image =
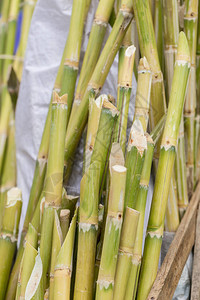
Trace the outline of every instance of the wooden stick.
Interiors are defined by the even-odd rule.
[[[189,254],[190,253],[195,241],[196,217],[198,207],[200,200],[200,182],[195,191],[184,216],[179,227],[172,243],[169,249],[161,267],[158,273],[157,277],[149,294],[147,300],[167,300],[172,299],[175,290],[183,270],[185,264]]]
[[[192,279],[191,296],[191,300],[199,300],[200,298],[200,288],[199,284],[200,280],[200,271],[199,273],[200,267],[200,204],[199,206],[197,215],[196,228],[196,233],[195,242],[194,255],[193,266]]]

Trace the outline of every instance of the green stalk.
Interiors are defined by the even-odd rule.
[[[141,53],[141,55],[146,57],[151,69],[152,73],[151,101],[150,114],[150,125],[151,131],[165,113],[166,109],[165,96],[163,80],[163,76],[161,70],[159,60],[154,31],[152,19],[151,12],[149,4],[149,0],[134,0],[133,3],[134,12],[138,31],[139,42]],[[159,143],[158,148],[159,150]]]
[[[69,229],[70,221],[70,210],[68,209],[62,209],[60,212],[60,225],[62,233],[63,239],[64,240],[66,236]]]
[[[25,293],[25,299],[28,300],[43,300],[44,298],[42,294],[42,290],[41,288],[42,284],[42,280],[43,268],[42,262],[39,251],[38,254],[35,259],[35,263],[29,280],[27,284],[27,287]]]
[[[49,300],[53,300],[54,298],[54,270],[57,258],[57,256],[61,248],[61,246],[63,242],[63,238],[60,224],[57,211],[55,211],[54,223],[53,230],[52,246],[51,255],[50,274],[50,281],[48,298]]]
[[[15,300],[20,300],[25,299],[25,292],[27,284],[33,269],[35,263],[35,259],[38,253],[36,249],[37,249],[38,241],[38,233],[31,223],[30,222],[28,231],[26,237],[26,241],[24,247],[24,251],[21,263],[20,268],[17,286],[16,296]]]
[[[9,125],[9,129],[7,145],[3,167],[0,183],[0,227],[1,229],[3,217],[5,204],[6,204],[6,199],[7,191],[12,188],[16,186],[16,156],[15,135],[15,128],[14,115],[12,114],[11,113]]]
[[[88,85],[90,79],[94,70],[99,57],[106,31],[113,6],[115,0],[100,0],[99,4],[96,11],[89,39],[82,66],[78,83],[75,96],[75,100],[73,106],[70,121],[73,121],[77,110],[83,98]]]
[[[157,47],[159,59],[160,64],[162,72],[164,73],[164,48],[163,29],[163,17],[162,4],[162,0],[155,0],[154,7],[154,26],[155,36]]]
[[[90,105],[93,107],[90,111],[86,141],[86,156],[85,169],[87,170],[88,166],[94,162],[98,161],[100,164],[100,192],[102,189],[105,175],[107,166],[108,155],[109,155],[111,145],[111,141],[114,130],[114,126],[118,116],[118,111],[114,105],[108,101],[108,97],[105,95],[101,95],[95,100],[91,99]],[[96,110],[100,110],[98,111],[99,116],[96,120],[93,116],[93,114],[97,117]]]
[[[25,54],[30,26],[32,17],[35,7],[37,0],[32,0],[34,1],[24,1],[23,4],[23,16],[22,25],[20,42],[16,53],[16,58],[13,63],[13,68],[19,81],[21,82],[23,67]]]
[[[5,43],[7,34],[8,18],[10,3],[12,1],[8,0],[6,1],[2,1],[1,13],[0,24],[0,42],[1,40],[0,47],[0,55],[3,55],[5,50]],[[2,69],[3,61],[4,61],[1,57],[0,62],[0,85],[2,82]]]
[[[133,255],[133,250],[135,242],[138,225],[139,218],[140,214],[139,212],[128,207],[127,206],[126,210],[124,222],[123,224],[121,236],[119,249],[117,266],[116,270],[114,286],[114,294],[113,299],[115,300],[128,299],[125,296],[131,268],[131,262]]]
[[[188,40],[190,52],[191,62],[191,68],[186,98],[184,110],[184,121],[186,136],[186,142],[187,140],[186,149],[187,149],[186,154],[187,172],[188,192],[190,197],[196,185],[196,149],[197,151],[196,144],[196,124],[195,120],[196,114],[196,101],[197,103],[196,94],[196,57],[197,35],[197,30],[198,8],[198,0],[186,0],[185,3],[184,28],[185,33]]]
[[[76,273],[74,295],[73,299],[92,299],[93,293],[94,270],[95,262],[96,244],[97,240],[98,220],[98,205],[99,201],[100,165],[99,163],[93,163],[86,171],[81,181],[80,192],[79,224],[78,243],[78,248],[76,269]]]
[[[96,256],[95,267],[95,280],[94,284],[95,284],[94,292],[94,296],[95,296],[96,290],[96,282],[98,278],[99,269],[101,258],[103,243],[105,230],[107,215],[108,211],[109,189],[110,191],[110,180],[112,171],[112,167],[115,165],[120,165],[124,166],[125,162],[124,155],[119,143],[113,143],[112,145],[110,154],[109,159],[109,166],[107,174],[106,183],[106,192],[104,206],[104,210],[103,221],[102,225],[101,232],[100,240],[97,246]]]
[[[55,211],[61,207],[63,180],[64,153],[64,139],[66,130],[67,110],[67,95],[62,95],[64,96],[60,97],[55,92],[53,95],[51,125],[49,147],[48,161],[47,168],[44,189],[45,200],[45,204],[43,220],[42,225],[40,246],[41,252],[41,258],[43,266],[43,296],[46,286],[46,277],[48,269],[50,262],[52,239],[53,228]]]
[[[65,165],[69,164],[71,157],[72,157],[77,146],[84,128],[87,120],[88,110],[88,106],[89,96],[92,90],[96,96],[101,89],[104,83],[113,61],[118,50],[124,37],[129,24],[132,18],[132,0],[125,0],[121,2],[123,5],[119,13],[112,30],[98,61],[91,78],[87,89],[81,102],[76,112],[76,114],[72,119],[72,114],[70,119],[65,141]]]
[[[23,243],[28,229],[29,223],[32,218],[42,192],[46,171],[47,161],[48,157],[49,143],[50,134],[51,116],[52,104],[50,104],[48,113],[45,125],[39,150],[34,173],[33,181],[30,193],[28,205],[22,232],[20,244],[16,260],[11,273],[6,297],[7,300],[14,300],[16,291],[17,281],[20,265],[23,253]]]
[[[171,87],[173,77],[174,69],[174,64],[177,52],[178,37],[179,31],[178,7],[178,5],[177,0],[163,0],[163,12],[164,22],[163,22],[165,49],[164,48],[165,66],[166,84],[167,88],[166,91],[167,97],[167,101],[168,103],[169,99]]]
[[[141,122],[144,132],[146,132],[149,119],[149,113],[150,99],[151,89],[152,79],[152,75],[149,64],[148,63],[145,57],[144,57],[140,59],[138,67],[138,81],[136,94],[135,105],[134,121],[138,120]]]
[[[132,81],[135,53],[136,49],[134,45],[130,46],[126,46],[130,44],[130,42],[124,39],[123,44],[119,51],[118,75],[118,90],[117,103],[117,107],[120,113],[117,122],[116,126],[115,131],[114,141],[119,143],[124,153],[125,153],[126,139],[126,134],[128,117],[129,105],[132,88]],[[127,32],[125,38],[127,38],[127,34],[131,34],[130,26]]]
[[[140,278],[137,299],[146,299],[156,277],[162,240],[164,220],[168,197],[172,173],[173,173],[174,164],[176,153],[176,148],[182,112],[190,68],[190,54],[187,41],[185,34],[182,31],[179,35],[178,50],[173,79],[166,122],[161,144],[160,157],[159,159],[151,208],[146,238]]]
[[[89,1],[76,0],[73,2],[71,19],[70,23],[69,32],[66,45],[65,53],[65,57],[62,77],[61,82],[61,95],[68,94],[68,99],[67,122],[69,121],[74,95],[75,86],[78,72],[80,55],[82,38],[85,19],[87,15],[86,12],[88,11],[91,0]]]
[[[62,203],[61,205],[62,209],[66,209],[70,210],[70,215],[73,216],[75,211],[77,202],[79,198],[79,196],[76,196],[68,195],[65,189],[66,188],[63,188],[62,195]]]
[[[125,210],[128,205],[128,207],[133,208],[138,193],[139,187],[140,178],[144,161],[145,155],[145,151],[147,148],[147,140],[143,130],[142,124],[141,124],[140,120],[136,119],[133,123],[130,134],[128,144],[126,158],[125,165],[127,168],[126,190],[125,195],[125,204],[124,208]]]
[[[76,210],[73,218],[68,232],[61,249],[57,257],[57,258],[54,271],[54,299],[59,300],[69,300],[70,298],[71,283],[72,267],[73,257],[74,247],[76,228],[77,214],[77,210]]]
[[[142,170],[140,182],[139,191],[134,208],[135,209],[140,212],[140,214],[137,232],[135,244],[133,251],[133,255],[131,269],[126,291],[125,299],[129,300],[135,299],[137,288],[140,268],[142,255],[143,232],[146,204],[147,196],[149,188],[149,183],[151,172],[152,163],[155,144],[159,139],[162,133],[165,122],[165,115],[158,123],[152,132],[150,136],[147,133],[147,143],[148,141],[144,164]]]
[[[6,41],[5,46],[5,55],[12,56],[14,52],[15,38],[17,22],[18,15],[19,9],[20,0],[11,0],[9,10],[8,25]],[[8,69],[10,64],[12,63],[13,59],[9,58],[5,58],[3,62],[2,71],[2,80],[3,84],[6,84],[8,77]],[[0,71],[1,73],[1,69]]]
[[[96,300],[102,299],[106,300],[109,299],[113,299],[114,285],[114,280],[117,262],[117,256],[119,247],[124,206],[125,185],[126,179],[126,168],[121,165],[116,165],[112,167],[110,182],[110,187],[108,209],[103,245],[100,265],[97,283],[96,294]]]
[[[21,191],[17,188],[13,188],[7,192],[7,200],[5,208],[3,221],[1,233],[0,238],[0,254],[2,258],[0,262],[0,298],[1,300],[5,299],[5,295],[9,278],[9,276],[13,261],[17,245],[18,231],[18,227],[20,219],[22,203],[22,198]]]

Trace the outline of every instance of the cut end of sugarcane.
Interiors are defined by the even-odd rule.
[[[186,36],[184,32],[180,32],[179,36],[178,45],[177,56],[176,60],[176,64],[180,65],[184,65],[186,64],[190,65],[190,52],[188,42]]]
[[[132,45],[128,47],[125,52],[125,56],[129,58],[133,55],[135,54],[136,48],[134,45]]]
[[[151,70],[148,62],[145,56],[144,57],[140,59],[138,67],[138,73],[151,73]]]
[[[105,108],[109,110],[110,110],[110,113],[111,111],[113,117],[118,116],[119,114],[119,112],[115,106],[110,102],[109,102],[108,98],[106,99],[104,99],[103,102],[103,108]]]
[[[34,267],[28,282],[27,285],[25,293],[25,300],[31,300],[34,296],[36,293],[39,286],[40,282],[42,278],[42,274],[43,270],[42,261],[40,255],[40,253],[38,253],[37,257],[36,255],[35,263]]]
[[[111,152],[110,156],[109,161],[110,168],[115,165],[120,165],[124,166],[125,165],[125,161],[123,152],[119,143],[113,143],[111,148]]]
[[[64,95],[60,97],[57,92],[54,91],[53,94],[53,98],[52,103],[63,104],[67,104],[68,95],[66,94],[64,94]]]
[[[70,215],[70,210],[68,209],[62,209],[60,212],[60,220],[63,221],[67,219],[69,219]]]
[[[119,173],[125,173],[127,169],[125,169],[127,168],[121,165],[114,165],[112,168],[113,170]]]
[[[155,144],[151,136],[147,133],[145,133],[145,135],[147,139],[147,143],[154,145]]]
[[[16,205],[14,204],[18,201],[22,201],[22,193],[21,189],[20,189],[16,187],[15,187],[11,189],[7,192],[7,202],[6,206],[11,206]]]
[[[57,211],[55,211],[55,223],[58,235],[60,241],[60,245],[62,245],[63,241],[63,237],[61,228],[60,223],[60,222]]]
[[[144,151],[147,149],[147,139],[144,133],[144,131],[141,123],[139,119],[136,119],[133,123],[130,134],[129,139],[127,150],[127,151],[131,151],[132,146],[133,147],[136,147],[141,156],[143,156]]]

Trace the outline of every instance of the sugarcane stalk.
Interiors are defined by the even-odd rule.
[[[24,238],[27,232],[29,224],[32,218],[40,197],[42,192],[46,171],[48,155],[49,145],[50,132],[51,118],[52,108],[52,104],[50,103],[46,121],[43,133],[39,150],[36,162],[32,185],[30,193],[28,205],[24,222],[21,237],[20,245],[15,263],[11,273],[6,297],[7,300],[14,300],[16,291],[17,281],[20,265],[23,253],[23,246]]]
[[[61,248],[61,246],[63,242],[62,230],[61,229],[60,222],[59,220],[57,211],[55,211],[54,223],[53,230],[52,246],[51,255],[50,274],[50,281],[48,298],[49,300],[53,300],[54,298],[54,270],[57,258],[57,256]]]
[[[77,202],[79,198],[79,196],[76,196],[68,195],[65,189],[66,188],[63,188],[62,195],[62,201],[61,205],[62,209],[66,209],[70,210],[70,213],[71,217],[73,216],[75,211]]]
[[[15,38],[17,21],[19,9],[20,0],[11,0],[9,10],[8,24],[7,35],[5,45],[5,59],[3,60],[2,71],[2,80],[3,84],[6,84],[8,77],[8,68],[11,63],[12,63],[13,59],[8,56],[12,56],[14,52]],[[0,71],[1,73],[1,69]]]
[[[100,177],[100,163],[92,163],[86,171],[81,181],[80,192],[79,224],[78,243],[78,248],[76,269],[76,273],[74,295],[73,299],[92,299],[93,293],[94,268],[95,262],[96,244],[97,240],[98,220],[99,187],[100,183],[99,177]]]
[[[179,216],[178,201],[177,191],[174,171],[172,174],[171,183],[170,187],[169,194],[166,211],[165,226],[165,230],[169,232],[176,232],[179,226],[180,222]]]
[[[10,4],[11,1],[9,0],[2,2],[1,12],[0,25],[0,41],[1,39],[0,48],[0,55],[3,55],[5,50],[5,45],[7,30],[8,17]],[[1,57],[0,60],[0,84],[2,84],[2,69],[3,61],[4,61]]]
[[[165,96],[163,80],[163,76],[161,71],[156,43],[152,19],[151,12],[149,4],[149,0],[137,0],[133,2],[134,13],[135,17],[138,31],[139,42],[141,53],[141,55],[146,57],[151,69],[152,73],[151,101],[150,112],[150,129],[152,130],[161,118],[165,113],[166,109]],[[159,149],[159,142],[158,144],[158,151]],[[158,156],[158,153],[155,154]]]
[[[128,117],[129,105],[132,88],[132,81],[135,53],[136,49],[134,45],[129,46],[130,42],[129,36],[127,41],[127,35],[131,35],[131,25],[127,32],[121,48],[119,52],[118,75],[117,107],[120,113],[116,124],[114,140],[115,142],[119,143],[124,153],[125,153],[126,139],[126,134]]]
[[[145,151],[147,148],[147,140],[141,123],[140,120],[136,119],[133,123],[130,134],[128,144],[125,164],[127,171],[126,187],[125,198],[124,208],[125,210],[127,206],[133,209],[135,200],[136,200],[139,188],[139,183],[145,156]]]
[[[78,72],[80,55],[81,49],[82,36],[83,34],[84,22],[87,15],[87,12],[89,8],[91,0],[87,1],[76,0],[73,1],[72,12],[70,23],[69,32],[66,45],[65,56],[63,71],[61,82],[61,95],[68,94],[68,101],[67,120],[69,120],[70,115],[73,102],[75,86]]]
[[[42,287],[41,289],[42,283],[42,279],[43,269],[42,260],[39,251],[37,257],[36,255],[34,267],[31,274],[30,278],[27,284],[27,287],[25,293],[25,299],[28,300],[43,300],[44,298],[42,294]]]
[[[2,174],[0,177],[0,227],[1,229],[2,223],[3,218],[5,203],[6,205],[6,199],[7,191],[12,188],[16,186],[16,156],[15,135],[15,128],[14,115],[12,114],[11,113],[9,125],[9,129],[7,145],[7,149],[5,154],[5,158],[3,166]]]
[[[8,300],[15,299],[16,295],[17,283],[19,286],[19,290],[20,288],[20,278],[17,278],[21,275],[20,273],[22,269],[22,261],[24,254],[26,243],[27,240],[29,244],[30,242],[30,234],[31,236],[31,241],[33,235],[32,231],[36,231],[38,235],[38,243],[39,241],[39,236],[40,230],[43,211],[44,198],[43,195],[41,195],[36,208],[32,219],[29,225],[28,231],[25,237],[23,242],[21,243],[17,253],[17,255],[10,277],[5,299]],[[28,281],[24,281],[24,286],[27,282]],[[27,276],[25,274],[25,280],[26,280]]]
[[[144,164],[142,170],[140,182],[139,191],[134,208],[140,213],[136,239],[133,251],[133,255],[131,265],[131,269],[129,279],[127,285],[125,296],[125,299],[129,300],[135,299],[136,295],[137,288],[140,268],[141,264],[142,253],[143,235],[145,212],[147,196],[149,188],[149,183],[150,179],[152,162],[153,158],[154,148],[156,143],[159,139],[162,133],[165,122],[165,114],[152,131],[150,137],[147,133],[147,149],[145,155],[145,159]]]
[[[98,278],[99,269],[103,244],[105,230],[107,215],[108,209],[108,205],[110,186],[110,179],[112,171],[112,167],[115,165],[120,165],[124,166],[125,162],[124,155],[119,143],[113,143],[112,145],[110,154],[109,159],[109,166],[106,179],[106,192],[104,206],[104,210],[103,221],[101,231],[100,240],[97,246],[96,256],[95,267],[94,295],[95,297],[96,291],[96,282]]]
[[[0,238],[0,253],[2,258],[0,262],[0,299],[4,300],[7,287],[9,276],[13,261],[17,245],[18,232],[18,228],[20,219],[22,204],[22,197],[21,190],[17,188],[13,188],[7,192],[7,200],[4,212],[4,216]]]
[[[19,81],[21,82],[23,67],[25,54],[27,43],[30,26],[32,17],[35,7],[37,0],[32,0],[34,1],[24,1],[23,4],[23,15],[21,31],[21,35],[19,45],[16,54],[16,58],[13,63],[13,68]]]
[[[71,222],[69,230],[59,253],[57,257],[57,258],[54,271],[54,299],[59,300],[69,300],[70,298],[71,282],[72,268],[72,264],[74,251],[74,247],[76,228],[77,215],[78,211],[76,210],[73,218]]]
[[[110,187],[108,208],[108,212],[106,222],[102,253],[97,283],[96,292],[96,299],[113,299],[114,285],[114,280],[117,262],[117,256],[119,248],[120,239],[122,222],[123,218],[124,202],[125,187],[126,175],[126,168],[121,165],[116,165],[112,167],[110,182]]]
[[[114,289],[114,294],[113,299],[116,300],[126,299],[128,298],[124,298],[126,293],[127,285],[131,268],[131,263],[133,254],[133,250],[135,242],[138,225],[139,217],[140,213],[139,212],[128,207],[127,206],[124,221],[122,228],[118,257],[116,272],[115,276]]]
[[[94,70],[87,89],[81,102],[76,112],[76,116],[74,116],[72,120],[72,114],[70,119],[66,135],[65,144],[65,165],[69,164],[69,162],[77,146],[84,128],[87,120],[88,110],[88,104],[90,92],[93,91],[97,95],[101,89],[104,83],[110,68],[127,30],[132,18],[132,0],[122,1],[122,5],[110,35],[101,54]]]
[[[151,70],[146,58],[144,57],[140,59],[138,67],[138,81],[136,95],[135,104],[134,121],[139,119],[141,123],[143,128],[144,132],[146,132],[149,119],[149,115],[150,97],[151,92],[152,76]]]
[[[69,228],[70,222],[70,210],[68,209],[62,209],[60,212],[60,225],[62,233],[63,240],[64,240],[67,234]]]
[[[167,101],[168,103],[169,99],[171,87],[173,77],[174,69],[174,64],[177,52],[178,37],[179,31],[178,5],[177,1],[175,0],[163,0],[163,14],[164,22],[163,22],[165,49],[164,48],[165,65],[166,85],[166,89]]]
[[[41,253],[41,258],[43,266],[43,295],[46,288],[46,277],[50,261],[52,240],[52,236],[54,220],[55,211],[61,207],[63,180],[64,151],[64,138],[66,130],[67,110],[67,95],[64,95],[60,98],[57,93],[53,93],[52,110],[51,124],[49,146],[48,161],[45,182],[44,186],[45,204],[42,226],[41,233],[40,249]]]
[[[172,173],[173,173],[174,164],[176,153],[176,148],[181,118],[184,102],[190,67],[190,54],[187,40],[185,35],[182,31],[179,35],[178,48],[170,97],[166,122],[162,138],[160,154],[158,165],[152,202],[145,243],[144,253],[143,257],[137,297],[138,300],[147,298],[149,292],[156,277],[163,234],[163,228],[168,197]]]
[[[154,3],[154,28],[156,41],[158,53],[159,59],[160,64],[162,72],[164,73],[164,48],[163,29],[163,17],[162,4],[162,0],[155,0]]]
[[[191,60],[191,68],[186,98],[184,110],[184,122],[186,137],[186,158],[187,172],[188,192],[190,197],[196,184],[196,125],[195,121],[196,113],[196,61],[197,32],[198,7],[198,0],[186,0],[185,3],[184,28],[188,41],[189,45]]]
[[[109,102],[107,95],[100,95],[95,101],[92,97],[90,103],[91,107],[90,111],[86,141],[85,170],[87,170],[88,166],[94,162],[98,161],[100,164],[100,191],[102,191],[104,178],[106,171],[108,156],[111,146],[111,141],[114,130],[115,123],[117,120],[119,112],[113,104]],[[97,118],[97,110],[99,115]]]
[[[106,31],[113,6],[115,0],[100,0],[95,15],[88,42],[87,48],[85,53],[83,62],[78,83],[75,95],[75,99],[72,110],[71,117],[72,121],[78,108],[83,98],[88,84],[94,70],[99,57]]]
[[[20,268],[17,286],[16,296],[15,300],[20,300],[25,299],[25,293],[28,281],[30,277],[35,263],[35,259],[38,253],[37,251],[38,239],[38,233],[31,223],[30,222],[28,231],[26,237],[26,241],[24,247],[24,251],[21,263]]]

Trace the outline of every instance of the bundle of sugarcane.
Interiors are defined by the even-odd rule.
[[[196,21],[196,10],[194,17],[194,26],[190,25],[192,15],[188,16],[196,2],[186,0],[185,31],[190,38],[189,45],[185,34],[181,32],[178,40],[178,8],[176,0],[162,1],[142,0],[100,1],[98,5],[91,31],[76,90],[75,88],[78,71],[84,23],[91,1],[74,0],[68,38],[55,83],[39,151],[25,220],[19,250],[9,279],[14,250],[10,254],[14,233],[10,227],[8,235],[6,227],[8,201],[5,197],[5,191],[10,188],[8,178],[12,179],[14,175],[10,172],[11,162],[6,158],[3,166],[7,170],[2,178],[5,189],[2,193],[5,209],[2,213],[2,241],[7,236],[10,244],[3,268],[7,271],[2,272],[3,292],[7,300],[32,299],[80,299],[131,299],[146,299],[156,276],[164,228],[169,231],[176,231],[179,224],[178,205],[181,216],[188,205],[183,128],[183,108],[190,68],[191,51],[195,49],[198,63],[199,47],[195,48]],[[80,205],[77,196],[68,195],[64,185],[70,175],[76,149],[87,122],[87,131],[85,135],[83,171],[80,187]],[[119,50],[117,101],[105,94],[99,95],[114,59]],[[156,177],[143,258],[142,250],[145,209],[154,153],[155,161],[154,173]],[[127,142],[127,124],[132,85],[133,69],[137,70],[137,87],[135,105],[135,111],[129,136]],[[135,64],[135,46],[131,41],[136,29],[131,23],[133,16],[133,8],[137,27],[139,42],[137,53],[141,52],[143,57]],[[11,121],[9,129],[8,149],[13,153],[13,132]],[[108,23],[113,27],[102,51],[101,50]],[[193,119],[186,115],[186,131],[189,123],[198,131],[198,124],[194,124]],[[151,132],[148,134],[149,111]],[[194,54],[191,61],[195,70]],[[199,137],[197,131],[195,138],[197,144]],[[164,30],[164,45],[162,35],[162,25]],[[165,101],[165,89],[167,96],[167,105]],[[197,173],[194,167],[194,181]],[[176,158],[176,164],[174,176],[174,162]],[[165,112],[168,103],[167,118]],[[197,82],[199,80],[197,67]]]

